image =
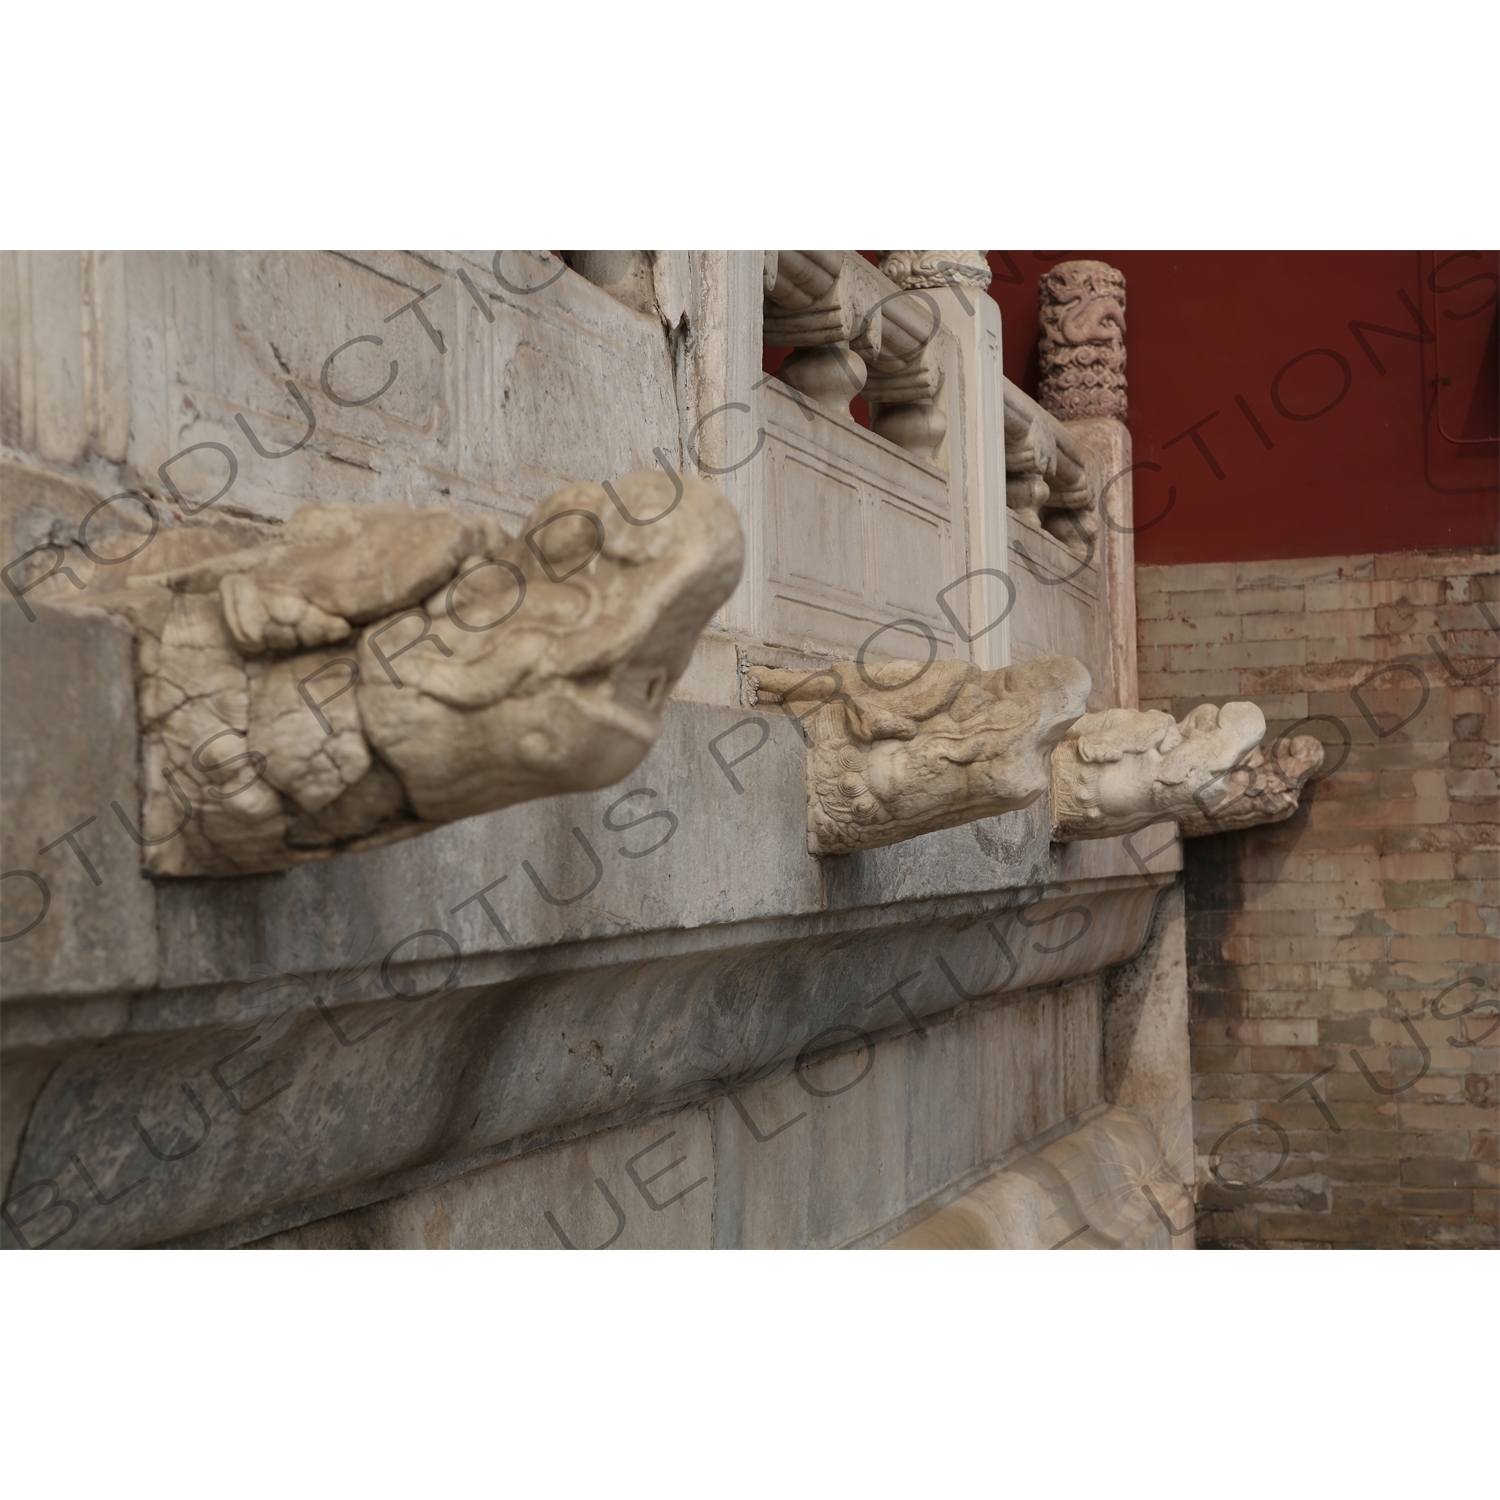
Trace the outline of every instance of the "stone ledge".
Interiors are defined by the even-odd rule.
[[[531,979],[499,988],[352,1004],[298,976],[284,981],[281,1014],[238,1029],[212,1026],[86,1045],[64,1056],[36,1099],[9,1191],[14,1195],[66,1180],[87,1207],[65,1238],[68,1245],[141,1245],[197,1235],[222,1223],[366,1189],[382,1197],[427,1172],[451,1176],[575,1133],[591,1133],[627,1118],[692,1102],[797,1063],[810,1064],[982,997],[1043,987],[1120,962],[1140,949],[1156,896],[1143,882],[1090,896],[1061,895],[1020,913],[997,901],[990,914],[915,926],[873,919],[868,930]],[[89,1201],[78,1160],[110,1203]]]

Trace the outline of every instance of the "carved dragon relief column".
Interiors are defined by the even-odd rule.
[[[1080,446],[1096,454],[1102,471],[1100,480],[1110,657],[1118,707],[1134,709],[1138,704],[1134,564],[1134,528],[1130,437],[1126,423],[1125,279],[1121,272],[1101,261],[1063,261],[1041,277],[1039,284],[1040,362],[1039,402]]]
[[[1045,274],[1039,282],[1041,376],[1038,395],[1042,405],[1064,422],[1112,419],[1123,423],[1127,415],[1124,336],[1125,328],[1125,279],[1118,270],[1098,261],[1064,261]]]

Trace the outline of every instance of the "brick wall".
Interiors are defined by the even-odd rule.
[[[1272,736],[1308,716],[1324,716],[1294,729],[1325,742],[1325,773],[1289,822],[1187,840],[1185,871],[1196,1145],[1201,1193],[1199,1243],[1210,1246],[1476,1246],[1497,1244],[1497,1060],[1500,1056],[1500,920],[1497,916],[1497,695],[1500,607],[1494,553],[1426,552],[1138,569],[1141,706],[1182,713],[1201,703],[1247,698],[1263,707]]]

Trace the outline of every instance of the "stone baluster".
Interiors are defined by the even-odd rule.
[[[831,409],[846,415],[853,396],[862,393],[872,403],[872,428],[893,443],[930,462],[937,462],[948,423],[938,399],[944,383],[939,335],[943,316],[936,302],[918,289],[912,297],[854,251],[781,251],[766,257],[765,342],[795,346],[780,372],[785,383]]]
[[[1089,512],[1094,496],[1089,483],[1089,455],[1063,424],[1009,381],[1004,382],[1005,456],[1008,506],[1043,527],[1050,521],[1044,512],[1078,511],[1078,525],[1088,537],[1095,534]],[[1065,528],[1058,539],[1077,547]]]
[[[936,299],[915,296],[886,303],[881,311],[894,330],[884,338],[884,355],[866,385],[865,396],[877,409],[872,412],[872,429],[897,445],[935,463],[948,427],[947,417],[937,399],[945,378],[938,355],[937,335],[944,309]],[[879,268],[898,290],[918,293],[953,288],[970,289],[975,297],[985,292],[992,277],[983,251],[885,251]]]
[[[882,294],[875,269],[851,251],[782,251],[767,259],[764,337],[767,344],[795,346],[780,372],[783,382],[831,409],[847,415],[850,401],[866,385],[867,361],[879,354],[883,321],[878,306]]]

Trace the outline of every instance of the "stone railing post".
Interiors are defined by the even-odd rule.
[[[1007,592],[1000,574],[1007,569],[1008,536],[1004,452],[1004,414],[1000,308],[987,291],[991,276],[985,251],[885,251],[880,268],[898,288],[925,290],[936,302],[945,325],[956,335],[961,377],[947,395],[949,402],[963,402],[963,451],[949,457],[955,479],[962,464],[962,491],[967,500],[967,538],[971,572],[967,588],[975,661],[991,670],[1010,663],[1010,627]]]
[[[1138,707],[1131,440],[1126,423],[1125,278],[1118,269],[1097,260],[1059,262],[1039,282],[1040,356],[1039,401],[1079,442],[1096,451],[1103,467],[1100,509],[1104,583],[1108,599],[1109,650],[1118,706]]]

